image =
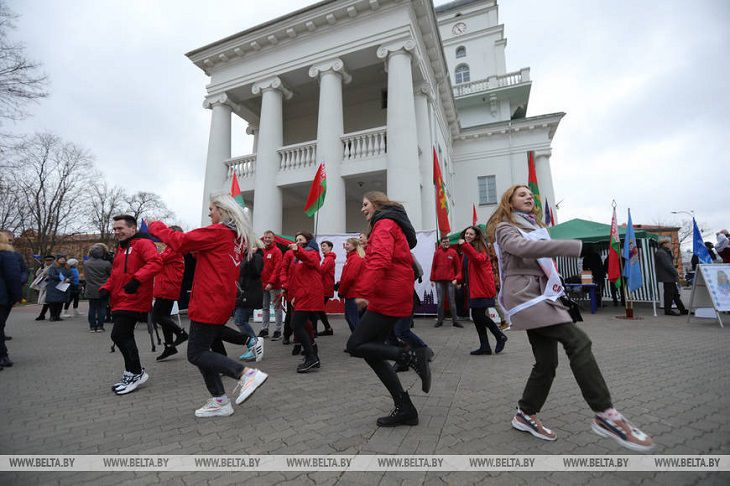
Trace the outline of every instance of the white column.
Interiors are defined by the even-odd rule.
[[[377,56],[382,59],[387,58],[388,83],[387,108],[387,190],[389,198],[403,203],[410,219],[416,230],[420,230],[422,226],[421,196],[419,178],[413,176],[419,173],[418,143],[410,50],[415,50],[415,42],[410,39],[378,47]]]
[[[253,224],[255,233],[260,236],[267,228],[279,234],[282,228],[282,213],[283,205],[281,189],[277,186],[276,179],[280,163],[280,157],[277,150],[283,146],[283,98],[289,99],[293,94],[284,85],[280,78],[273,77],[254,83],[252,90],[253,94],[261,94],[262,100],[259,132],[257,139]]]
[[[551,151],[549,150],[535,150],[535,166],[537,179],[542,201],[543,211],[545,207],[545,201],[547,200],[552,211],[555,207],[556,202],[550,163]]]
[[[211,193],[223,191],[227,175],[227,168],[224,164],[224,160],[231,158],[231,123],[232,103],[226,94],[221,94],[204,99],[203,107],[211,110],[211,122],[203,192],[203,204],[201,218],[201,225],[206,226],[211,223],[208,217],[209,198]]]
[[[312,66],[309,71],[310,78],[319,78],[320,87],[317,135],[316,164],[324,162],[327,175],[327,192],[324,203],[317,216],[317,232],[325,234],[330,233],[344,233],[346,229],[346,196],[345,183],[341,176],[341,166],[344,152],[341,137],[344,133],[343,112],[342,82],[349,83],[351,79],[341,59],[336,58]]]
[[[246,133],[253,136],[254,137],[252,146],[252,150],[251,153],[254,154],[257,152],[258,138],[258,133],[259,131],[258,126],[249,123],[249,124],[246,129]]]
[[[422,85],[416,89],[415,100],[415,106],[418,140],[418,145],[421,150],[419,157],[422,222],[422,230],[436,229],[435,196],[435,189],[433,183],[433,144],[429,114],[429,102],[433,100],[433,93],[428,85]]]

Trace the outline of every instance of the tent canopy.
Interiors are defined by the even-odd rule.
[[[610,225],[576,218],[548,228],[549,233],[552,239],[578,239],[586,243],[603,242],[608,242],[610,238]],[[657,235],[645,231],[635,230],[635,235],[637,239],[646,238],[655,240],[658,239]],[[619,227],[619,236],[623,238],[626,231],[626,227]]]

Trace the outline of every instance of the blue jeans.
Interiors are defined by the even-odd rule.
[[[399,318],[394,327],[395,336],[399,339],[411,345],[412,348],[416,348],[427,347],[424,341],[419,338],[416,334],[411,331],[411,326],[413,322],[413,316]]]
[[[100,299],[102,298],[95,299],[92,298],[88,299],[89,304],[88,317],[90,329],[102,329],[103,327],[106,314],[107,299]]]
[[[345,306],[344,308],[346,321],[351,331],[355,329],[359,323],[360,319],[360,314],[356,303],[354,298],[345,298]]]
[[[234,320],[236,325],[244,336],[248,336],[255,339],[257,334],[255,332],[248,322],[254,312],[254,309],[245,308],[237,307],[234,316]]]

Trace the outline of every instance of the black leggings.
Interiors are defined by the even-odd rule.
[[[309,335],[306,330],[307,319],[315,323],[317,311],[297,311],[295,310],[292,317],[292,325],[295,336],[303,348],[305,356],[310,357],[315,354]]]
[[[170,316],[174,304],[174,300],[160,298],[155,300],[152,313],[152,318],[162,329],[166,346],[171,346],[174,341],[173,336],[178,336],[184,332],[182,328],[178,326]]]
[[[316,335],[318,324],[318,319],[321,320],[326,330],[332,329],[331,328],[326,311],[327,310],[322,310],[324,311],[315,312],[311,320],[313,329]],[[324,301],[325,307],[330,297],[324,297]]]
[[[64,303],[62,302],[52,302],[54,303],[49,303],[50,319],[55,320],[59,320],[60,318]]]
[[[225,325],[222,325],[220,330],[219,335],[213,342],[211,345],[211,351],[215,352],[227,357],[227,353],[223,341],[233,344],[244,346],[248,341],[249,337]]]
[[[76,285],[70,285],[68,297],[64,305],[64,310],[68,310],[72,303],[73,305],[73,309],[78,309],[80,294],[80,288]]]
[[[403,361],[406,353],[397,346],[386,344],[386,340],[393,331],[394,326],[400,317],[388,316],[370,311],[366,311],[359,323],[352,333],[347,343],[347,350],[352,356],[364,358],[365,360],[388,390],[395,401],[399,400],[404,391],[397,375],[386,360]]]
[[[487,308],[472,308],[472,318],[474,322],[480,341],[485,343],[488,347],[487,327],[498,341],[505,337],[501,330],[487,314]]]
[[[214,342],[229,334],[225,329],[233,330],[224,325],[205,324],[191,321],[190,326],[190,333],[187,350],[188,361],[199,368],[208,390],[213,397],[221,397],[226,393],[221,378],[221,374],[234,379],[239,379],[244,370],[244,365],[210,350]]]

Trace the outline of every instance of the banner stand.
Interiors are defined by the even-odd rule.
[[[700,264],[697,269],[694,280],[688,308],[689,312],[687,322],[690,323],[692,316],[692,312],[705,308],[710,308],[714,311],[715,317],[724,329],[724,325],[721,313],[730,311],[730,264]]]

